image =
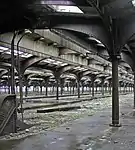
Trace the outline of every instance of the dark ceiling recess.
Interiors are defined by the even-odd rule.
[[[7,0],[6,1],[2,0],[1,2],[0,0],[0,19],[1,17],[0,24],[0,31],[1,33],[20,29],[29,28],[45,28],[49,26],[50,26],[51,22],[58,19],[58,24],[60,20],[66,20],[70,22],[71,22],[71,17],[73,22],[79,21],[86,22],[82,20],[88,20],[86,21],[88,24],[91,18],[89,17],[95,17],[95,21],[97,19],[99,14],[98,13],[96,9],[92,7],[90,1],[95,2],[95,3],[101,10],[104,14],[104,15],[108,17],[108,15],[114,18],[122,18],[127,17],[133,14],[135,14],[133,5],[131,0],[65,0],[72,3],[77,6],[84,12],[85,12],[83,16],[81,13],[79,18],[78,16],[80,15],[70,14],[68,18],[68,14],[62,16],[61,12],[57,14],[56,13],[49,15],[50,12],[52,12],[50,8],[45,2],[50,1],[50,0],[45,0],[47,1],[41,0],[13,0],[15,1]],[[51,0],[52,3],[56,0]],[[65,2],[64,0],[60,0],[60,2],[64,1]]]

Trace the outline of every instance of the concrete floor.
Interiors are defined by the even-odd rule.
[[[108,125],[111,121],[111,109],[106,108],[100,111],[94,115],[79,119],[64,125],[54,129],[53,131],[46,131],[42,134],[38,134],[37,136],[32,136],[21,140],[9,141],[1,141],[0,144],[0,150],[134,150],[135,148],[135,118],[133,113],[132,104],[133,96],[131,95],[124,95],[120,97],[122,99],[121,106],[121,110],[120,112],[122,127],[118,128],[112,128]]]

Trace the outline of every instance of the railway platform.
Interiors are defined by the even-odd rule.
[[[111,108],[109,107],[104,108],[97,111],[94,115],[90,116],[86,116],[82,118],[63,124],[58,127],[51,130],[45,131],[43,133],[32,136],[19,140],[9,140],[8,142],[8,146],[4,141],[0,141],[1,149],[2,150],[11,150],[9,149],[16,150],[45,150],[49,150],[53,149],[58,150],[106,150],[134,150],[135,140],[134,141],[135,132],[134,127],[135,129],[135,119],[133,105],[132,107],[133,95],[131,94],[127,94],[129,95],[124,95],[120,96],[120,121],[122,125],[122,126],[118,128],[114,127],[110,127],[108,123],[111,122]]]

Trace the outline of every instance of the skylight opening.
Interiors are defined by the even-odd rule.
[[[132,0],[132,5],[135,6],[135,0]]]
[[[24,58],[28,58],[34,55],[28,53],[24,53],[20,56]]]
[[[49,58],[42,61],[43,62],[48,63],[52,63],[56,61],[54,60]]]
[[[11,55],[11,50],[9,51],[4,51],[5,54],[7,54]],[[15,49],[14,52],[15,57],[18,53]],[[19,51],[19,55],[23,54],[24,53]]]
[[[58,5],[51,5],[52,8],[58,12],[63,12],[76,13],[82,13],[84,12],[80,10],[82,9],[80,9],[76,6],[72,6]]]
[[[0,46],[0,50],[3,50],[4,51],[9,49],[6,47]]]

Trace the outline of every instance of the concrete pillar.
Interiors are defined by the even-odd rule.
[[[111,126],[115,127],[119,127],[120,126],[119,121],[119,98],[118,83],[118,61],[117,57],[114,56],[112,59],[112,122]]]

